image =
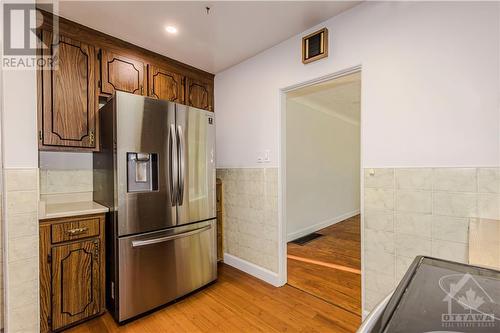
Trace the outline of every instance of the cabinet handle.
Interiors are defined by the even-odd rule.
[[[67,233],[71,236],[80,235],[78,234],[86,233],[88,231],[88,227],[84,227],[82,228],[78,228],[67,230]]]

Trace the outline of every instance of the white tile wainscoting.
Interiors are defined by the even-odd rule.
[[[427,255],[468,263],[468,237],[469,219],[474,218],[500,219],[500,168],[381,168],[364,170],[364,278],[365,300],[363,309],[369,311],[391,290],[397,285],[416,255]]]
[[[51,201],[52,200],[58,200],[62,196],[67,196],[73,198],[77,198],[73,200],[77,202],[80,195],[82,201],[92,200],[93,182],[93,169],[40,169],[40,193],[43,200]]]
[[[6,276],[8,288],[6,300],[7,332],[39,332],[39,297],[38,286],[39,282],[38,265],[38,219],[37,215],[38,205],[38,168],[20,169],[6,168],[4,177],[5,181],[5,211],[4,216],[6,220],[5,227],[7,245],[6,260]]]
[[[223,189],[224,247],[225,253],[230,255],[232,259],[237,258],[263,268],[272,274],[278,272],[278,168],[226,168],[217,170],[217,177],[223,181]]]

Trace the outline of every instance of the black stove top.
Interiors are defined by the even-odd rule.
[[[500,272],[495,270],[483,268],[427,257],[417,257],[396,290],[379,320],[373,332],[396,333],[451,332],[470,332],[479,333],[500,332]]]

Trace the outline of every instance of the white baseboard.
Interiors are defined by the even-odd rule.
[[[322,229],[329,226],[337,223],[354,216],[360,214],[360,209],[347,213],[312,225],[294,232],[287,235],[287,242],[289,242],[304,236]]]
[[[274,286],[278,287],[280,286],[278,274],[247,261],[227,253],[224,253],[224,263],[236,268],[255,277],[264,281]]]
[[[364,310],[362,313],[362,320],[367,319],[365,318],[369,315],[370,311]]]

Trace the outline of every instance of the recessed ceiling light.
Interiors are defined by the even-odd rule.
[[[173,26],[168,26],[164,29],[169,33],[173,34],[177,33],[177,28]]]

